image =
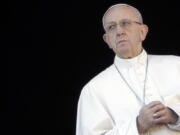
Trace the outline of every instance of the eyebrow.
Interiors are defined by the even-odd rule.
[[[112,21],[110,22],[109,22],[105,25],[108,25],[116,23],[117,22]]]
[[[111,21],[106,24],[108,24],[117,23],[115,21]],[[125,19],[121,19],[119,22],[123,20],[129,20],[131,19],[123,18]]]

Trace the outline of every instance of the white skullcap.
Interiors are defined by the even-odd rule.
[[[139,19],[140,23],[143,23],[142,15],[141,15],[140,11],[136,8],[130,5],[123,3],[118,3],[120,4],[116,4],[109,7],[104,14],[102,18],[103,29],[104,27],[105,23],[104,25],[104,20],[106,15],[112,8],[117,7],[127,7],[133,9],[136,13]]]

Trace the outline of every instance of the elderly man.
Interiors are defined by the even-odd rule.
[[[103,17],[103,26],[105,30],[103,37],[104,40],[110,48],[114,51],[115,55],[114,63],[109,67],[95,77],[85,85],[81,93],[78,105],[77,122],[76,135],[137,135],[141,134],[160,135],[180,135],[180,118],[179,120],[180,112],[180,58],[176,56],[148,55],[142,46],[142,43],[145,39],[148,32],[148,28],[147,25],[143,24],[143,20],[139,11],[135,8],[126,4],[116,4],[109,8],[105,13]]]

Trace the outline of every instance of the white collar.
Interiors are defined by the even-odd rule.
[[[121,58],[116,55],[114,59],[114,63],[119,67],[117,68],[128,68],[136,66],[139,66],[146,65],[147,58],[147,54],[145,50],[143,48],[143,51],[137,56],[129,59],[125,59]]]

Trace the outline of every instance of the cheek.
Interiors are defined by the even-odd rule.
[[[109,35],[107,35],[106,42],[106,44],[110,47],[108,48],[112,48],[110,49],[114,48],[113,45],[113,40],[111,36]]]
[[[133,34],[131,39],[134,40],[131,42],[141,42],[142,41],[142,37],[140,33],[136,32],[137,33]]]
[[[131,30],[133,31],[129,31],[128,36],[129,34],[129,40],[130,38],[131,42],[137,42],[142,41],[142,32],[141,34],[140,30],[136,29]]]
[[[109,38],[109,44],[113,47],[114,46],[116,42],[116,38],[112,35],[110,35]]]
[[[140,30],[137,34],[139,40],[142,41],[144,40],[144,36],[142,32]]]

